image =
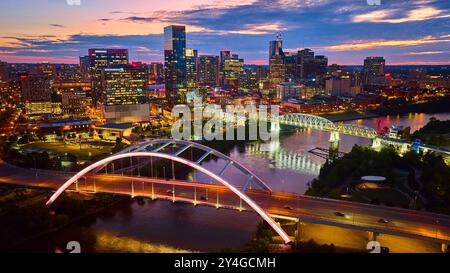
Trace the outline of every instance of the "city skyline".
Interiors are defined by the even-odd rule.
[[[38,6],[34,1],[21,1],[17,3],[0,3],[0,9],[11,11],[0,18],[0,23],[9,27],[0,32],[0,60],[10,62],[36,63],[46,61],[56,63],[78,63],[78,57],[86,54],[88,48],[129,48],[130,61],[163,62],[164,49],[163,27],[173,24],[181,24],[186,26],[188,48],[198,49],[198,55],[218,55],[220,50],[229,49],[244,58],[246,64],[268,64],[268,42],[275,39],[277,31],[283,34],[283,46],[285,51],[295,51],[301,48],[310,48],[319,54],[328,56],[330,63],[349,65],[361,65],[365,56],[384,56],[387,64],[450,64],[450,51],[444,46],[450,42],[450,34],[447,29],[450,24],[449,4],[444,1],[421,0],[411,1],[382,1],[381,6],[369,6],[365,0],[345,1],[311,1],[279,0],[275,3],[262,0],[229,1],[225,3],[203,0],[178,2],[172,0],[161,3],[134,1],[123,3],[119,1],[108,1],[108,8],[102,7],[102,1],[81,1],[81,6],[72,6],[61,0],[40,2]]]

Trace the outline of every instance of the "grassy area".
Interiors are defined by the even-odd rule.
[[[19,202],[29,198],[35,197],[36,196],[42,194],[42,192],[37,190],[22,188],[6,185],[0,185],[0,205],[4,206],[5,205],[7,204]]]
[[[80,160],[88,160],[96,156],[103,154],[109,154],[112,150],[113,146],[109,145],[98,145],[82,144],[80,149],[80,144],[75,144],[69,143],[65,144],[61,142],[36,142],[29,144],[25,145],[23,149],[25,150],[42,149],[42,152],[46,151],[49,152],[53,152],[57,154],[61,154],[70,153],[76,156]]]

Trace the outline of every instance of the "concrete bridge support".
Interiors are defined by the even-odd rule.
[[[294,240],[296,247],[299,242],[300,242],[301,238],[301,228],[302,222],[298,221],[294,224],[296,225],[294,235]]]
[[[329,151],[329,156],[331,160],[335,159],[338,157],[339,153],[339,143],[340,139],[339,132],[335,132],[333,130],[330,134],[330,138],[329,140],[330,144]]]
[[[449,249],[448,250],[449,245],[445,243],[442,243],[441,248],[442,253],[448,253]]]

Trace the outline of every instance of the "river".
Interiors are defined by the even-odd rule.
[[[197,207],[187,204],[177,203],[173,204],[167,201],[151,201],[139,202],[135,200],[128,204],[123,204],[105,210],[97,215],[75,223],[57,232],[28,242],[20,247],[20,251],[46,252],[64,251],[66,242],[79,240],[83,252],[164,252],[219,251],[224,248],[240,246],[249,240],[255,232],[259,218],[255,213],[234,211],[207,207]],[[320,131],[299,129],[292,132],[281,134],[279,143],[272,151],[266,152],[261,151],[260,143],[251,143],[244,146],[232,147],[228,152],[231,157],[250,169],[276,191],[291,192],[302,194],[306,191],[308,182],[317,176],[324,159],[307,152],[316,147],[328,148],[329,133]],[[394,125],[411,126],[411,133],[422,127],[433,117],[442,120],[450,120],[450,112],[439,114],[412,114],[401,116],[387,116],[346,122],[354,123],[380,129]],[[369,145],[371,140],[357,137],[341,135],[340,150],[344,152],[350,151],[353,145]],[[202,164],[212,170],[220,170],[223,162],[210,160]],[[226,178],[243,181],[237,172],[229,171],[224,174]],[[198,179],[208,179],[204,177],[198,175]]]

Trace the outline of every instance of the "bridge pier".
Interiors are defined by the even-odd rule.
[[[371,241],[377,241],[377,237],[379,236],[379,233],[376,232],[368,231],[368,240]]]
[[[340,139],[339,132],[332,131],[330,132],[330,136],[329,143],[330,141],[329,152],[329,156],[331,160],[335,159],[338,157],[339,153],[339,145]]]
[[[448,249],[449,245],[445,243],[442,243],[441,246],[441,252],[444,253],[448,253]]]
[[[299,221],[297,221],[295,225],[296,225],[295,231],[294,233],[295,243],[296,245],[300,242],[301,238],[301,227],[302,223],[299,219]]]

